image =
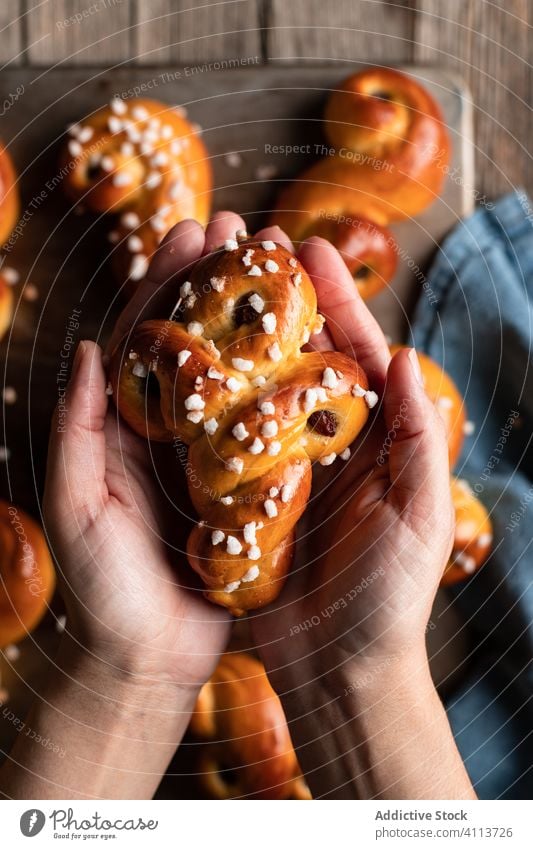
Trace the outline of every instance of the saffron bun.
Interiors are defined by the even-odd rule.
[[[417,351],[426,393],[430,399],[436,406],[444,422],[447,434],[450,465],[452,469],[459,457],[463,446],[466,424],[466,409],[464,399],[450,376],[442,369],[440,365],[424,353]],[[405,346],[397,345],[392,345],[390,349],[392,355]]]
[[[63,147],[61,167],[65,172],[64,185],[69,198],[96,213],[110,213],[116,216],[109,237],[113,246],[114,267],[120,283],[127,281],[126,294],[132,294],[137,284],[144,276],[150,259],[163,237],[173,225],[184,219],[197,219],[204,227],[208,220],[211,202],[212,172],[208,153],[196,126],[187,120],[185,111],[182,107],[173,108],[156,100],[138,99],[127,101],[117,98],[84,121],[69,128],[69,139]]]
[[[1,575],[0,590],[0,648],[21,640],[37,626],[47,609],[55,588],[55,571],[42,529],[32,518],[19,508],[0,500],[0,571]]]
[[[315,228],[314,235],[327,239],[340,253],[353,277],[362,298],[368,300],[384,288],[393,277],[398,263],[398,252],[395,239],[390,231],[367,219],[357,218],[342,223],[326,219],[320,221]]]
[[[0,246],[4,244],[8,239],[16,224],[19,216],[20,204],[16,172],[10,154],[4,145],[0,141]]]
[[[321,330],[324,321],[317,313],[316,292],[302,264],[283,247],[270,241],[228,240],[225,246],[200,260],[180,288],[181,298],[174,319],[143,321],[117,348],[111,360],[110,378],[116,405],[126,421],[138,434],[160,441],[179,440],[189,445],[187,475],[191,500],[201,519],[190,534],[187,550],[189,562],[205,584],[207,598],[237,615],[268,604],[280,593],[292,560],[295,525],[307,506],[314,460],[329,466],[359,434],[377,397],[369,390],[366,375],[355,360],[337,352],[302,352],[312,333]]]
[[[213,676],[202,688],[190,723],[190,732],[205,743],[200,749],[197,767],[202,788],[209,797],[216,799],[246,798],[267,799],[311,799],[310,793],[300,770],[292,744],[281,704],[269,682],[262,663],[246,653],[232,653],[223,655]]]
[[[0,341],[3,337],[12,323],[14,300],[12,288],[8,281],[8,276],[12,269],[8,269],[0,268]]]
[[[492,548],[493,534],[492,524],[486,508],[475,495],[467,482],[454,477],[451,481],[451,490],[455,513],[456,526],[452,553],[441,581],[441,586],[449,586],[468,578],[479,569],[485,562]]]
[[[411,77],[399,71],[385,68],[370,68],[349,77],[330,95],[325,109],[324,126],[326,136],[335,153],[320,160],[288,185],[280,195],[271,222],[279,226],[297,243],[319,232],[328,221],[329,240],[338,248],[345,234],[342,229],[347,219],[356,226],[359,219],[384,227],[390,223],[417,215],[436,199],[441,190],[450,154],[450,142],[438,105],[426,89]],[[381,287],[375,284],[362,292],[365,297],[371,297],[391,279],[395,267],[391,260],[385,267],[390,277],[381,274]]]

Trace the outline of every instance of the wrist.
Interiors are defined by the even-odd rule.
[[[303,663],[283,680],[283,689],[278,689],[298,757],[314,797],[349,798],[372,798],[380,793],[380,787],[387,781],[375,767],[397,750],[400,739],[418,735],[420,729],[426,727],[430,717],[438,717],[442,709],[429,673],[426,652],[412,653],[364,663],[349,660],[317,675],[315,664]]]
[[[155,711],[153,719],[157,717],[166,718],[192,711],[202,684],[176,682],[171,674],[151,667],[146,658],[137,658],[133,663],[131,656],[125,657],[115,654],[108,655],[103,652],[86,648],[69,634],[64,633],[55,663],[58,674],[64,685],[71,684],[91,700],[112,702],[115,714],[131,717],[144,711]]]
[[[30,799],[45,798],[151,798],[181,741],[190,717],[196,695],[194,688],[183,688],[166,679],[147,685],[135,676],[118,671],[79,646],[65,634],[44,690],[33,706],[28,723],[41,737],[54,741],[54,750],[35,746],[21,736],[17,739],[5,780],[13,797]],[[55,752],[58,748],[63,752],[60,767]]]
[[[277,654],[276,658],[268,657],[265,664],[272,685],[280,697],[288,697],[297,693],[303,696],[307,692],[334,692],[339,696],[352,696],[357,699],[378,698],[381,690],[390,689],[391,684],[401,689],[433,688],[424,638],[392,653],[366,654],[350,654],[336,644],[323,647],[300,646],[297,652],[293,654],[286,650]]]

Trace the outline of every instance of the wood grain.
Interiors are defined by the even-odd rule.
[[[463,76],[471,88],[475,114],[476,170],[479,191],[493,197],[510,190],[517,185],[526,185],[531,192],[533,175],[529,150],[532,126],[530,104],[531,96],[531,38],[528,31],[532,16],[532,3],[527,0],[495,0],[491,2],[473,2],[451,3],[447,0],[419,0],[414,33],[414,61],[435,64],[453,69]]]
[[[266,41],[268,58],[282,58],[286,60],[319,59],[327,61],[340,59],[361,61],[406,63],[411,61],[414,12],[412,3],[407,0],[384,2],[380,0],[337,0],[333,3],[328,3],[323,0],[271,0],[266,17]]]
[[[0,5],[0,61],[4,67],[8,62],[10,65],[19,64],[22,60],[22,55],[25,45],[22,38],[24,19],[22,16],[22,3],[18,0],[4,0]]]
[[[259,0],[197,0],[137,0],[134,20],[135,60],[141,64],[165,63],[172,60],[184,64],[196,64],[216,59],[244,59],[252,57],[261,57],[261,24]]]
[[[131,53],[130,34],[130,20],[131,4],[126,0],[50,0],[44,3],[40,0],[29,0],[26,30],[29,63],[35,65],[54,65],[58,63],[73,65],[102,65],[119,63],[129,58]]]
[[[465,2],[442,0],[340,0],[328,4],[321,0],[146,0],[5,0],[0,5],[0,61],[34,65],[72,64],[109,66],[126,61],[152,66],[172,62],[200,68],[207,62],[222,59],[237,61],[257,57],[272,61],[302,62],[313,60],[395,64],[411,62],[445,66],[464,76],[472,91],[476,114],[478,194],[494,197],[520,183],[533,192],[533,169],[528,149],[531,127],[530,93],[532,80],[530,27],[533,16],[533,0],[469,0]],[[79,23],[63,24],[65,20],[85,11],[87,16]],[[97,4],[99,11],[89,14],[88,10]]]

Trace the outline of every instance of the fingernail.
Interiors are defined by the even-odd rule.
[[[86,348],[85,344],[82,340],[78,345],[74,359],[73,364],[71,375],[71,380],[75,377],[78,371],[85,353]]]
[[[423,378],[419,360],[415,348],[410,349],[408,354],[412,369],[415,377],[418,383],[422,386],[423,384]]]

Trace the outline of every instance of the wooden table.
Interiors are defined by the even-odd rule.
[[[102,0],[4,0],[0,5],[0,60],[10,66],[50,66],[79,65],[118,67],[128,64],[152,66],[171,63],[187,66],[197,73],[209,73],[209,62],[286,62],[361,60],[372,63],[435,64],[460,73],[472,91],[475,113],[478,192],[494,197],[520,184],[532,191],[533,175],[528,147],[531,135],[530,82],[532,0],[336,0],[332,3],[315,0]]]

